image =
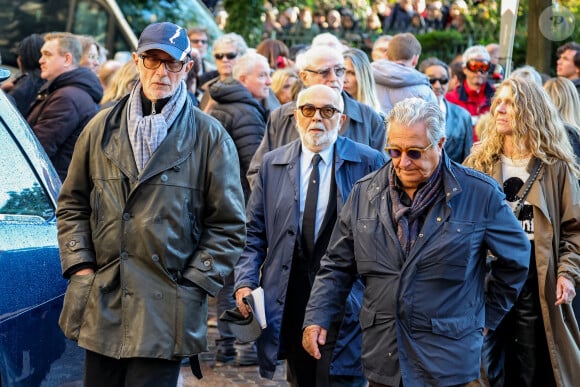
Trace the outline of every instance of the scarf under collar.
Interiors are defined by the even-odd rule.
[[[143,116],[143,110],[141,98],[141,92],[142,86],[140,82],[134,87],[129,98],[128,115],[128,133],[135,160],[139,173],[141,173],[151,156],[159,146],[167,135],[168,129],[172,124],[183,107],[187,97],[186,89],[183,80],[174,94],[163,108],[159,114],[152,114],[147,116]]]
[[[421,218],[430,208],[439,196],[443,194],[443,180],[441,176],[441,162],[426,183],[415,192],[414,198],[410,208],[402,203],[399,190],[397,188],[397,178],[394,166],[391,162],[389,182],[389,193],[392,204],[392,218],[397,227],[397,235],[401,245],[405,257],[407,257],[416,240],[422,225]]]

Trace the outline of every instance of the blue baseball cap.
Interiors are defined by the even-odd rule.
[[[191,50],[189,39],[185,30],[179,26],[169,22],[164,22],[160,23],[154,23],[147,26],[143,31],[140,36],[138,43],[137,53],[140,54],[147,51],[155,49],[161,50],[172,56],[175,60],[183,61],[187,58]]]

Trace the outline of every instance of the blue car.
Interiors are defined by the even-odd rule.
[[[67,283],[62,277],[58,247],[55,212],[57,195],[61,185],[59,178],[36,137],[26,122],[10,102],[4,92],[0,91],[0,314],[0,386],[45,386],[80,385],[83,371],[83,351],[64,337],[58,325],[58,320]]]

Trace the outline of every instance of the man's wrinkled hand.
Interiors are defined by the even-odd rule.
[[[251,311],[250,307],[248,305],[244,303],[243,299],[252,293],[252,289],[248,287],[243,287],[241,288],[240,288],[235,292],[235,296],[238,309],[239,309],[241,314],[246,318],[250,315]]]
[[[326,341],[327,334],[327,330],[317,325],[310,325],[305,328],[303,332],[302,343],[305,350],[313,357],[318,360],[322,357],[319,349],[319,345],[324,345]]]
[[[574,286],[574,283],[567,278],[560,275],[557,280],[556,295],[556,300],[555,305],[570,304],[574,298],[576,294]]]

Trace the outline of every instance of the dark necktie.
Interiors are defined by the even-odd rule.
[[[312,255],[314,251],[315,241],[315,231],[317,208],[318,195],[320,182],[320,176],[318,167],[321,157],[319,154],[315,154],[312,159],[312,164],[313,164],[308,186],[305,203],[303,216],[302,231],[306,249],[309,255]]]

